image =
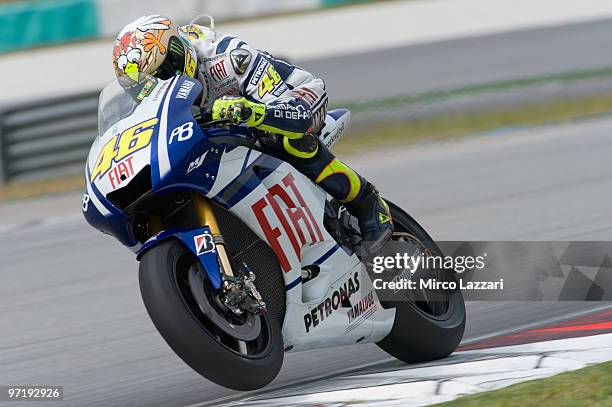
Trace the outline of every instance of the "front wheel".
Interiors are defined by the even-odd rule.
[[[391,332],[381,341],[376,344],[391,355],[404,362],[411,363],[422,362],[446,357],[456,349],[462,339],[466,320],[465,304],[460,289],[446,292],[438,292],[435,297],[436,301],[428,301],[426,294],[416,300],[408,298],[404,301],[398,301],[385,305],[396,309],[396,315]],[[400,208],[389,202],[391,213],[394,223],[394,240],[409,240],[422,247],[429,252],[441,254],[441,250],[422,227],[411,217]],[[438,276],[438,281],[451,278],[457,280],[453,273],[443,272],[444,276]]]
[[[142,256],[139,271],[140,289],[145,306],[155,326],[167,343],[181,359],[196,371],[213,382],[232,389],[246,391],[261,388],[273,380],[280,370],[283,359],[283,340],[277,320],[266,313],[261,317],[250,314],[234,315],[220,305],[198,259],[179,240],[168,240],[150,249]]]

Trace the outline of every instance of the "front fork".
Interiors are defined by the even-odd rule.
[[[235,277],[225,249],[223,237],[222,236],[209,199],[206,198],[199,194],[194,193],[192,197],[192,201],[197,215],[201,225],[207,225],[211,230],[218,255],[219,260],[221,264],[223,272],[226,276]]]
[[[261,296],[253,283],[255,276],[248,268],[245,263],[244,269],[236,276],[232,269],[225,247],[225,243],[219,227],[209,199],[195,192],[192,197],[192,201],[201,226],[208,226],[213,236],[213,241],[215,245],[222,272],[222,289],[224,292],[225,305],[238,315],[244,311],[262,314],[266,311],[266,306]]]

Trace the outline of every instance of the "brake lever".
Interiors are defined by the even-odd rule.
[[[238,123],[235,123],[233,119],[229,118],[224,119],[212,120],[212,112],[208,111],[194,117],[199,126],[202,128],[217,126],[234,125],[238,125]],[[250,147],[253,148],[257,144],[260,135],[266,133],[256,129],[251,129],[251,136],[247,138],[249,141]]]
[[[200,121],[200,119],[196,119],[197,122],[200,127],[209,127],[226,125],[231,124],[229,125],[234,124],[234,120],[232,119],[222,119],[206,121]]]

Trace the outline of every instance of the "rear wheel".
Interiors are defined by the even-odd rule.
[[[243,391],[261,388],[273,380],[280,370],[283,359],[283,340],[277,319],[266,314],[259,316],[248,313],[237,315],[226,309],[218,300],[198,259],[178,240],[168,240],[150,249],[142,256],[139,271],[140,289],[145,306],[154,324],[162,336],[178,356],[193,369],[210,380],[225,387]]]
[[[432,293],[422,292],[413,297],[407,297],[405,301],[400,301],[382,304],[386,307],[394,307],[397,311],[391,332],[382,340],[378,344],[383,350],[402,361],[411,363],[427,361],[442,358],[453,352],[457,347],[462,339],[466,321],[465,304],[460,290],[449,290]],[[429,253],[441,254],[441,250],[422,227],[415,220],[394,204],[388,202],[394,222],[394,240],[407,240],[422,248]],[[456,281],[455,275],[446,271],[439,270],[434,277],[439,281],[452,279]]]

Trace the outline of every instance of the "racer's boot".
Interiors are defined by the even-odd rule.
[[[355,216],[358,220],[362,238],[362,246],[371,254],[378,252],[391,237],[393,232],[393,224],[389,208],[387,204],[372,184],[367,181],[364,190],[358,198],[346,204],[347,209],[351,215]]]

